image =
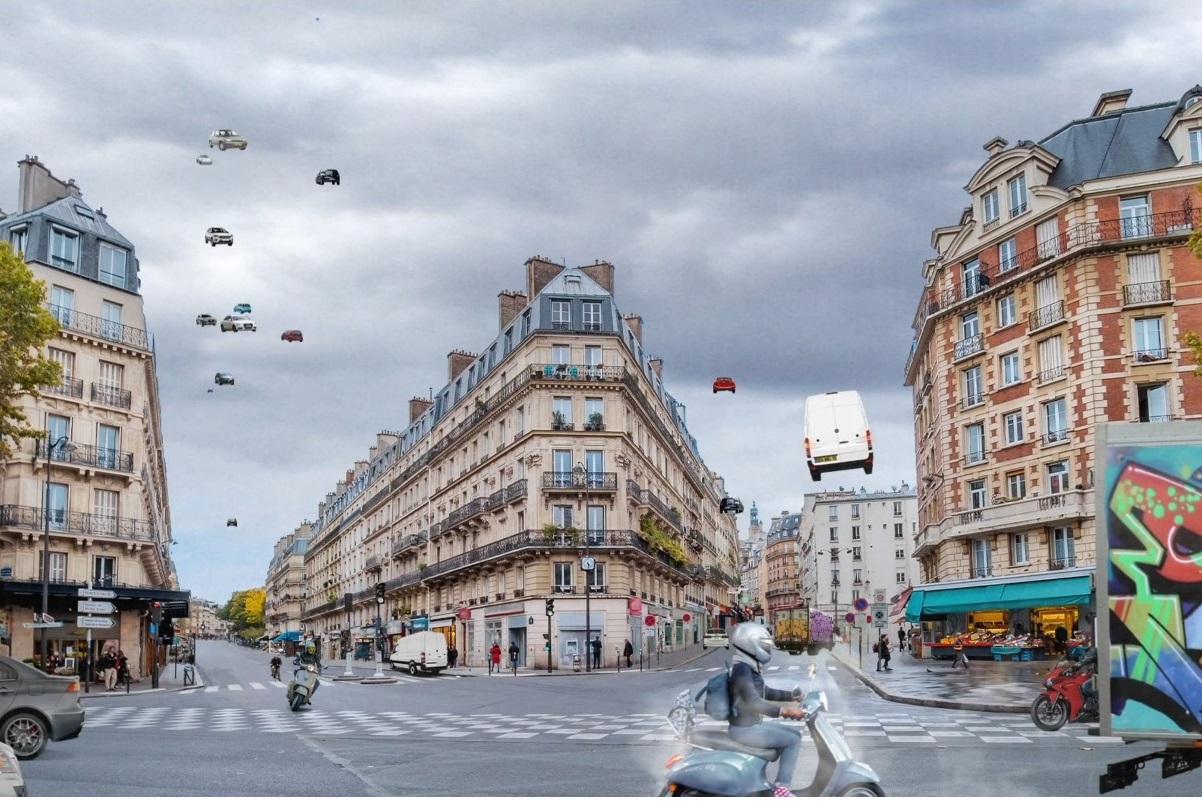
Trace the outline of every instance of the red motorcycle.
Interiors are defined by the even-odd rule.
[[[1098,716],[1098,701],[1096,693],[1092,688],[1083,689],[1084,685],[1092,679],[1094,674],[1093,665],[1062,662],[1054,667],[1044,680],[1043,684],[1046,691],[1037,696],[1031,707],[1031,716],[1034,723],[1040,730],[1055,731],[1061,729],[1067,722],[1083,722],[1096,721]]]

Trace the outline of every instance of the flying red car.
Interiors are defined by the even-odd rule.
[[[736,385],[734,380],[729,377],[717,377],[713,384],[713,393],[717,393],[720,391],[728,391],[732,393],[736,393]]]

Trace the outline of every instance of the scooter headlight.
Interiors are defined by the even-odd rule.
[[[1045,679],[1044,685],[1046,689],[1052,689],[1054,685],[1053,681],[1051,679],[1047,679],[1046,681]]]

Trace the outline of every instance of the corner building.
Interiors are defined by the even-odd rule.
[[[1095,426],[1101,422],[1148,422],[1197,418],[1202,412],[1202,395],[1192,353],[1181,345],[1185,333],[1202,331],[1202,270],[1186,243],[1197,225],[1202,156],[1202,86],[1195,86],[1177,100],[1129,108],[1130,90],[1105,93],[1088,117],[1070,122],[1040,142],[994,139],[983,146],[989,155],[965,186],[972,199],[956,223],[931,233],[936,256],[922,265],[925,283],[914,324],[915,336],[904,379],[913,390],[917,453],[919,528],[913,545],[921,576],[907,604],[906,617],[923,625],[928,642],[960,631],[994,636],[1017,627],[1037,635],[1088,630],[1095,612],[1091,584],[1095,561]]]
[[[40,649],[40,629],[25,627],[42,608],[45,533],[49,532],[49,616],[63,625],[48,629],[47,652],[56,651],[78,668],[86,651],[88,629],[79,626],[81,588],[92,584],[115,609],[95,619],[112,625],[91,628],[93,661],[108,642],[118,646],[130,659],[134,678],[150,674],[155,646],[148,615],[152,602],[159,602],[163,623],[188,616],[190,594],[180,588],[170,549],[172,543],[156,359],[139,289],[139,265],[133,244],[111,226],[102,208],[92,209],[73,180],[60,181],[34,156],[19,161],[19,209],[14,215],[0,215],[0,235],[23,257],[36,278],[46,283],[48,310],[60,321],[60,331],[47,343],[48,355],[62,366],[61,383],[15,399],[31,426],[48,431],[50,440],[25,439],[0,468],[0,626],[6,629],[13,658],[33,658]],[[48,449],[65,437],[64,446]]]
[[[570,269],[538,256],[526,261],[526,289],[500,293],[498,337],[481,352],[450,351],[447,383],[430,398],[412,398],[404,430],[380,432],[366,459],[357,463],[318,507],[305,560],[307,585],[302,621],[331,660],[350,650],[369,656],[378,615],[387,653],[397,637],[412,630],[440,630],[468,662],[481,663],[490,645],[517,643],[522,667],[570,667],[573,653],[583,654],[587,631],[603,640],[603,666],[612,666],[628,638],[639,652],[667,651],[700,641],[707,627],[721,627],[733,619],[739,562],[735,515],[718,511],[725,483],[703,463],[685,421],[685,408],[664,388],[662,360],[645,352],[641,317],[621,314],[613,297],[614,266],[606,262]],[[374,588],[384,583],[386,601],[378,604]],[[593,570],[581,569],[585,555],[595,562]],[[554,599],[554,615],[547,618],[548,599]]]

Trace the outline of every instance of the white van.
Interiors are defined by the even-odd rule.
[[[857,391],[833,391],[807,397],[805,407],[805,443],[806,461],[812,480],[820,481],[822,473],[846,469],[863,468],[866,474],[871,474],[873,467],[873,451],[871,435],[865,411]]]
[[[390,665],[393,670],[407,669],[411,675],[416,675],[420,672],[435,675],[448,666],[446,637],[440,632],[421,631],[404,637],[397,642],[394,650],[389,659]]]

